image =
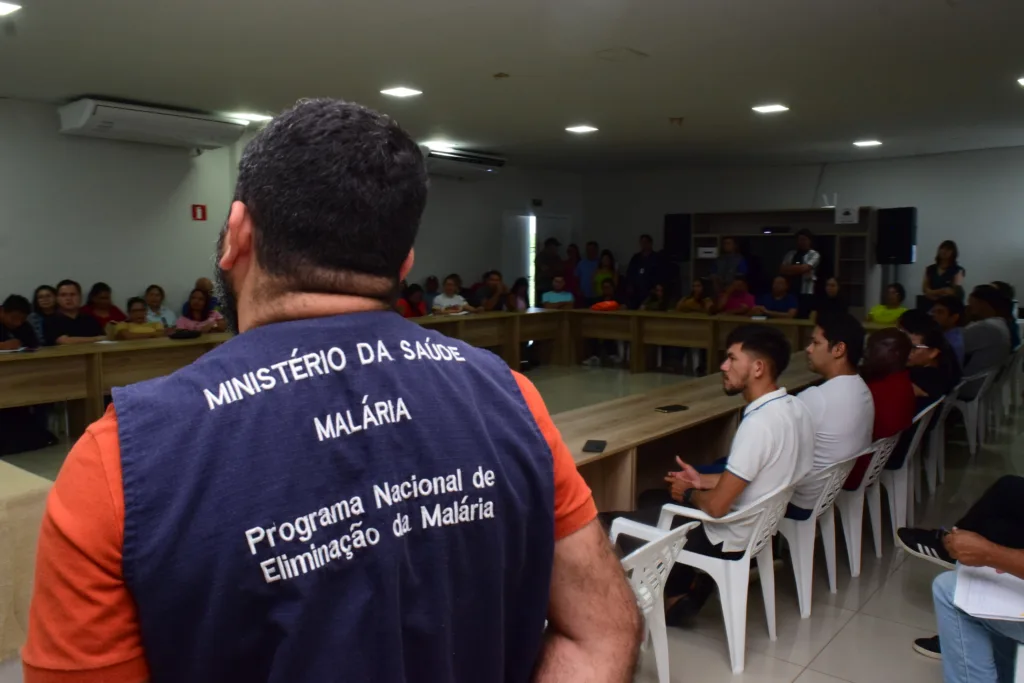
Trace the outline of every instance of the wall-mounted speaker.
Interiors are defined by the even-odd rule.
[[[677,262],[686,262],[691,260],[692,214],[665,214],[664,219],[663,244],[664,252],[670,261]]]
[[[916,261],[916,252],[917,211],[916,207],[885,208],[877,211],[877,227],[876,260],[878,264],[910,264]]]

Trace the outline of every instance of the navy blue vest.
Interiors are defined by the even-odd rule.
[[[496,356],[382,311],[267,325],[240,335],[172,375],[115,390],[125,496],[124,577],[138,608],[143,644],[153,682],[431,682],[528,681],[538,653],[547,606],[554,540],[552,455],[508,367]]]

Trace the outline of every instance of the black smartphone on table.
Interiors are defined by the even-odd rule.
[[[588,440],[583,447],[583,452],[592,453],[601,453],[606,449],[607,442],[603,440]]]
[[[680,404],[671,404],[655,408],[656,412],[665,413],[673,413],[688,410],[688,406]]]

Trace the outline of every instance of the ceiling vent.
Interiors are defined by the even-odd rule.
[[[431,149],[424,147],[423,152],[426,162],[428,173],[435,176],[455,178],[462,180],[479,180],[495,176],[505,164],[505,159],[496,156],[451,148],[445,149]]]

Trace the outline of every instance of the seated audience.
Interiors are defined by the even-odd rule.
[[[197,287],[191,293],[189,299],[189,310],[188,315],[183,315],[176,321],[175,326],[178,330],[196,331],[204,333],[215,332],[223,332],[226,328],[226,321],[220,312],[215,309],[207,292]]]
[[[1009,284],[1003,281],[992,281],[991,285],[1000,291],[1006,299],[1006,316],[1009,326],[1011,342],[1011,349],[1016,350],[1021,344],[1020,328],[1017,323],[1016,298],[1015,289]]]
[[[641,306],[641,310],[650,311],[667,311],[672,308],[671,303],[666,295],[665,288],[663,284],[657,284],[652,289],[649,295]]]
[[[516,280],[506,296],[506,311],[524,312],[529,308],[528,304],[529,296],[529,283],[526,277],[521,277]]]
[[[423,288],[417,284],[413,284],[405,287],[401,296],[396,303],[396,310],[405,318],[413,318],[426,316],[428,311],[425,304]]]
[[[45,320],[44,327],[45,345],[58,345],[88,343],[107,340],[102,327],[95,318],[81,313],[81,287],[76,281],[64,280],[57,285],[57,311]]]
[[[807,388],[796,397],[803,402],[811,416],[815,428],[812,474],[858,455],[871,445],[875,414],[871,391],[858,373],[858,366],[863,354],[865,333],[862,325],[851,314],[825,314],[819,318],[806,351],[809,368],[826,380],[820,385]],[[787,518],[799,520],[809,519],[826,482],[798,483],[786,513]]]
[[[483,280],[483,285],[477,292],[478,299],[481,303],[480,308],[484,311],[500,311],[505,310],[508,290],[503,281],[502,274],[498,270],[493,270],[486,273]]]
[[[128,317],[126,321],[117,323],[111,322],[106,327],[107,336],[113,340],[135,340],[157,338],[166,336],[164,324],[160,321],[150,322],[148,318],[148,306],[142,298],[132,297],[127,301]]]
[[[92,287],[87,297],[86,304],[81,309],[81,314],[91,316],[100,324],[101,328],[112,322],[123,322],[126,318],[125,313],[112,303],[112,291],[109,285],[103,282],[97,282]]]
[[[608,279],[612,282],[614,291],[617,292],[619,287],[619,275],[615,259],[611,251],[607,249],[601,252],[598,266],[593,275],[593,287],[599,299],[604,297],[603,283]]]
[[[707,279],[699,278],[693,281],[691,293],[677,304],[676,309],[677,312],[697,313],[706,313],[710,314],[714,312],[714,302],[711,295],[711,290],[710,283]]]
[[[795,296],[790,293],[788,280],[782,276],[776,276],[773,280],[771,292],[762,295],[758,300],[757,305],[751,309],[751,314],[763,316],[770,318],[795,318],[798,310],[798,302]]]
[[[963,368],[965,357],[964,336],[963,325],[966,309],[961,299],[954,296],[943,296],[934,300],[930,310],[932,316],[942,329],[947,340],[959,363]]]
[[[33,297],[33,310],[29,317],[29,322],[32,326],[37,338],[41,344],[45,343],[45,320],[56,312],[57,308],[57,304],[56,289],[48,285],[42,285],[36,288]]]
[[[746,276],[736,273],[732,284],[720,295],[717,308],[722,313],[736,315],[748,315],[756,305],[753,295],[749,293]]]
[[[965,271],[958,263],[958,249],[956,243],[951,240],[944,240],[938,247],[934,263],[927,267],[922,281],[922,293],[926,298],[934,301],[947,296],[951,296],[963,301],[963,283]]]
[[[432,311],[434,299],[438,296],[440,287],[438,277],[431,275],[426,278],[424,286],[424,300],[428,311]]]
[[[444,279],[443,293],[435,297],[433,307],[433,313],[436,315],[450,315],[476,311],[476,309],[468,303],[466,299],[459,291],[459,286],[460,280],[457,275],[453,274]]]
[[[892,283],[886,289],[885,302],[874,306],[870,310],[868,316],[868,321],[890,325],[894,325],[907,310],[903,303],[905,299],[905,289],[900,283]]]
[[[721,366],[724,391],[729,395],[742,394],[747,404],[732,443],[725,470],[722,474],[700,474],[679,458],[682,471],[670,473],[666,478],[668,491],[643,492],[636,512],[604,513],[600,515],[607,525],[618,515],[656,525],[663,504],[673,502],[695,507],[716,518],[746,507],[760,498],[793,485],[810,471],[814,453],[814,424],[805,404],[778,386],[778,379],[790,360],[790,345],[781,331],[767,325],[745,325],[732,330],[726,341],[727,355]],[[684,548],[689,551],[727,560],[742,558],[753,530],[754,519],[739,524],[703,523],[688,534]],[[695,581],[696,569],[676,563],[665,586],[666,621],[672,626],[698,610],[713,588],[711,580]],[[628,536],[619,536],[619,543],[626,552],[640,545]],[[677,516],[673,523],[676,527],[691,520]]]
[[[860,374],[871,393],[874,410],[874,421],[872,431],[872,441],[891,437],[911,427],[915,415],[916,397],[907,364],[911,348],[910,340],[907,334],[896,328],[888,328],[872,333],[868,338]],[[871,462],[872,454],[867,454],[859,458],[843,487],[852,491],[858,488]]]
[[[161,323],[164,328],[173,328],[178,316],[168,307],[164,306],[165,296],[163,288],[157,284],[152,284],[145,290],[145,302],[147,306],[146,317],[148,322],[154,323],[157,322]]]
[[[208,278],[204,277],[199,277],[194,284],[194,289],[202,290],[206,295],[209,301],[209,305],[211,309],[220,312],[220,304],[219,300],[214,294],[214,286],[212,281]],[[182,316],[188,317],[191,303],[191,294],[190,299],[183,304],[182,309]]]
[[[40,343],[32,327],[27,321],[31,311],[31,306],[25,297],[12,294],[5,299],[0,310],[0,350],[15,350],[23,347],[30,348],[39,348]]]
[[[601,299],[590,308],[596,311],[615,311],[620,309],[621,305],[618,300],[616,292],[616,288],[611,279],[605,279],[601,284]]]
[[[463,281],[460,275],[456,273],[449,276],[455,279],[458,294],[464,298],[464,299],[471,308],[473,312],[479,312],[479,299],[476,292],[472,287],[468,288],[463,286]]]
[[[565,288],[565,278],[561,275],[556,275],[551,282],[552,289],[543,293],[541,297],[542,307],[546,309],[568,310],[573,308],[575,303],[575,296]]]
[[[897,543],[910,554],[950,570],[959,562],[967,566],[986,566],[1024,579],[1024,523],[1020,502],[1024,495],[1024,476],[1004,475],[991,486],[950,529],[901,528],[897,530]],[[1020,623],[979,619],[962,612],[954,606],[955,574],[949,572],[938,576],[933,585],[933,594],[940,635],[916,640],[913,649],[922,655],[943,660],[947,682],[983,681],[991,683],[1013,680],[1012,667],[1017,646],[1024,638],[1024,628]],[[972,678],[961,677],[968,667],[968,654]]]
[[[827,313],[848,313],[849,309],[849,305],[845,297],[841,294],[838,280],[834,277],[831,277],[826,280],[824,291],[821,295],[816,297],[811,314],[811,318],[812,322],[816,320],[817,316]]]
[[[964,349],[965,361],[963,367],[964,376],[971,376],[991,371],[999,368],[1009,355],[1011,350],[1009,307],[1007,299],[997,288],[990,285],[981,285],[974,288],[968,299],[968,311],[971,322],[964,330]],[[980,380],[962,388],[961,396],[966,399],[972,399],[980,388]]]

